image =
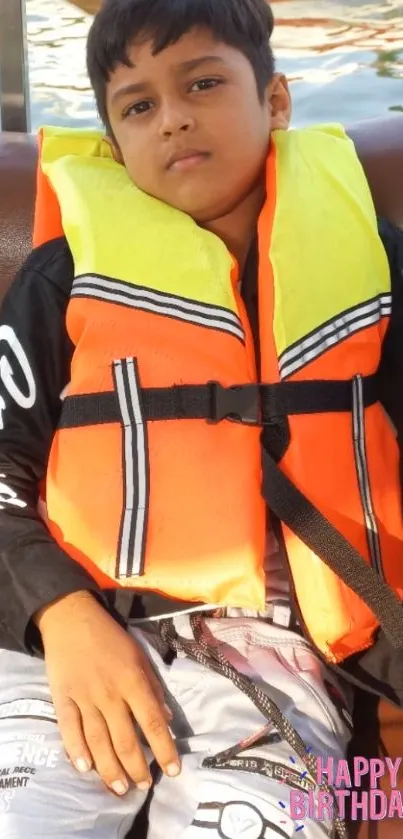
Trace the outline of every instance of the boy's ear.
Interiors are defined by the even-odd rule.
[[[111,150],[114,160],[120,164],[123,164],[123,159],[119,148],[113,139],[112,139],[106,135],[104,138],[104,140],[109,146]]]
[[[292,107],[290,94],[287,80],[284,74],[276,73],[268,86],[268,99],[271,118],[271,129],[288,129],[291,119]]]

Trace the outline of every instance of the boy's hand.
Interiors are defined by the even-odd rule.
[[[65,749],[72,762],[79,771],[84,772],[94,766],[106,785],[119,795],[125,794],[129,786],[128,777],[144,790],[151,782],[149,768],[135,730],[134,720],[138,723],[155,757],[163,771],[172,777],[180,772],[179,759],[168,726],[169,711],[164,706],[163,690],[141,646],[134,641],[88,592],[78,592],[53,603],[38,613],[35,620],[42,636],[50,688]]]

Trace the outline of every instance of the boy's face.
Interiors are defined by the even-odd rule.
[[[236,49],[215,40],[209,30],[197,29],[186,34],[175,44],[152,56],[152,42],[132,46],[128,53],[134,67],[119,65],[107,85],[107,105],[109,118],[116,142],[115,155],[125,166],[133,182],[145,192],[185,212],[202,224],[227,215],[243,201],[259,182],[266,157],[271,128],[287,128],[290,108],[287,87],[282,77],[277,76],[270,85],[263,102],[259,101],[253,69],[246,57]]]

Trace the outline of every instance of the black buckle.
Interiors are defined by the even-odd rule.
[[[249,425],[262,425],[259,384],[252,384],[227,387],[222,386],[219,382],[207,382],[210,389],[210,414],[208,422],[215,424],[225,419]]]

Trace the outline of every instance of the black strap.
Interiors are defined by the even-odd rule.
[[[284,382],[272,384],[253,384],[225,387],[216,382],[210,382],[205,385],[180,385],[167,388],[141,388],[142,416],[148,421],[183,419],[204,419],[213,423],[225,419],[255,425],[265,425],[282,416],[331,412],[351,412],[353,395],[351,381],[322,381]],[[59,428],[69,428],[119,422],[121,417],[117,395],[111,392],[66,397],[63,404]],[[377,378],[376,374],[363,378],[363,390],[364,406],[368,407],[377,401]]]
[[[389,586],[381,580],[376,572],[347,540],[300,491],[279,468],[264,445],[262,449],[263,467],[263,494],[273,514],[286,525],[318,556],[366,603],[378,620],[392,646],[398,649],[403,649],[403,612],[402,605]]]

